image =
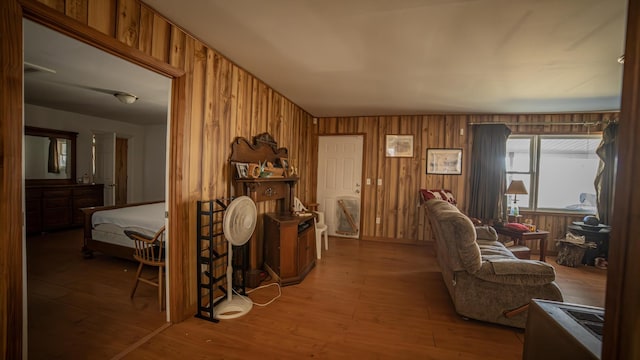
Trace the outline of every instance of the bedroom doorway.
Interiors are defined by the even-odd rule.
[[[170,320],[170,282],[166,281],[165,312],[157,312],[157,290],[152,287],[140,287],[132,300],[129,296],[131,288],[129,277],[133,278],[137,263],[100,254],[91,260],[83,259],[79,248],[83,238],[82,228],[72,228],[23,238],[25,268],[24,273],[24,324],[25,353],[41,359],[43,355],[64,358],[72,356],[91,357],[91,345],[120,343],[122,349],[134,338],[141,338]],[[122,70],[111,69],[99,59],[82,52],[88,48],[109,58],[114,56],[28,20],[23,20],[25,61],[32,55],[50,50],[48,57],[58,62],[48,66],[54,73],[33,72],[24,75],[25,89],[23,102],[24,124],[42,127],[57,128],[77,132],[78,183],[84,182],[83,174],[93,174],[92,136],[97,133],[108,139],[113,169],[111,180],[104,182],[105,186],[117,183],[119,174],[125,191],[119,195],[126,202],[128,196],[137,202],[145,201],[144,197],[149,187],[165,199],[167,173],[169,130],[169,102],[171,98],[171,78],[164,76],[164,85],[154,89],[165,106],[160,115],[161,123],[132,123],[121,117],[108,116],[108,110],[90,114],[55,107],[63,103],[54,99],[39,100],[33,96],[43,94],[29,89],[36,77],[50,77],[78,79],[88,79],[85,72],[73,72],[72,65],[78,61],[94,65],[101,64],[100,71],[107,74],[123,73]],[[127,106],[130,111],[140,109],[145,100],[141,95],[137,104],[119,104],[114,96],[98,91],[111,85],[99,85],[96,80],[88,91],[101,102],[115,101],[118,106]],[[74,51],[65,51],[75,59],[66,59],[64,55],[52,55],[57,48],[65,48],[55,40],[43,36],[41,32],[73,42]],[[113,351],[114,347],[102,349],[98,346],[96,353]],[[146,176],[155,183],[148,187],[143,182]],[[146,77],[128,72],[130,79]],[[118,191],[113,191],[113,203],[118,202]],[[144,158],[145,153],[153,154],[152,162]],[[90,110],[96,110],[91,104],[79,105]],[[95,324],[100,324],[101,333],[95,331]],[[149,73],[149,70],[136,66],[140,71]],[[113,339],[107,339],[104,334],[113,334]],[[94,341],[85,343],[88,334]],[[30,32],[35,29],[40,32],[35,36]],[[166,273],[167,279],[171,270],[167,265]],[[69,96],[76,101],[81,96]],[[135,186],[126,186],[128,180]],[[118,57],[120,62],[131,63]],[[74,85],[64,84],[68,89]],[[73,201],[69,198],[60,201]],[[146,141],[154,143],[147,146]]]
[[[128,179],[127,175],[128,151],[128,139],[119,137],[116,137],[115,164],[116,162],[115,170],[116,188],[115,205],[123,205],[127,203],[127,183]]]

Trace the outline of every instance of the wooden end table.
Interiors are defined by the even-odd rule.
[[[533,232],[522,232],[518,231],[505,227],[495,227],[495,229],[498,234],[510,237],[514,242],[514,244],[520,245],[524,245],[524,241],[539,240],[540,254],[540,261],[545,261],[546,253],[546,243],[549,232],[540,230]]]

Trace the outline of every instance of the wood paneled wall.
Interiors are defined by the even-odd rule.
[[[0,359],[20,359],[24,343],[22,337],[26,325],[23,321],[23,254],[23,215],[22,211],[23,193],[22,164],[22,135],[23,131],[22,118],[22,53],[21,49],[22,39],[22,23],[20,7],[15,1],[0,1],[0,64],[0,125],[0,229],[0,301]]]
[[[195,314],[196,301],[196,201],[228,197],[230,189],[228,160],[233,139],[239,136],[249,138],[263,132],[270,132],[281,146],[289,148],[292,163],[306,164],[311,161],[310,143],[303,138],[310,135],[312,116],[255,77],[208,46],[168,21],[152,9],[136,0],[40,0],[53,12],[64,15],[119,41],[135,53],[139,51],[161,63],[183,71],[184,75],[173,82],[173,104],[171,124],[169,224],[170,248],[172,252],[170,278],[172,289],[171,315],[175,322]],[[311,191],[308,168],[300,167],[301,180],[296,189],[298,196],[305,199]],[[261,213],[275,210],[275,202],[260,203],[258,208]]]
[[[371,185],[365,185],[362,194],[363,209],[362,216],[362,239],[417,243],[431,242],[431,233],[419,200],[418,190],[422,188],[433,189],[451,189],[456,196],[459,208],[465,212],[474,190],[468,189],[470,169],[470,151],[473,145],[473,123],[497,122],[508,123],[513,134],[577,134],[600,133],[603,126],[587,127],[581,123],[606,122],[618,117],[617,113],[585,113],[581,114],[515,115],[440,115],[319,118],[316,132],[319,136],[357,133],[365,135],[364,178],[372,178]],[[463,175],[426,175],[426,152],[427,148],[463,148]],[[524,212],[541,229],[550,231],[552,240],[563,237],[568,225],[583,217],[574,215]],[[414,158],[389,158],[384,155],[385,138],[386,134],[414,134]],[[555,251],[555,244],[551,240],[547,248],[551,252]],[[576,123],[576,125],[554,125],[554,123]],[[374,223],[376,216],[381,218],[381,224]],[[382,179],[382,186],[376,186],[377,179]]]

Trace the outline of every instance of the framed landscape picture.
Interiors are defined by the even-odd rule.
[[[386,135],[386,144],[385,151],[386,157],[413,157],[413,135]]]
[[[431,148],[432,149],[427,149],[426,174],[436,174],[459,175],[461,174],[462,166],[462,149],[453,149]]]

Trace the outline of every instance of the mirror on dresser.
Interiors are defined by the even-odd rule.
[[[25,148],[25,179],[27,185],[36,184],[72,184],[76,183],[76,141],[77,133],[73,132],[58,130],[25,126],[25,136],[24,140]]]
[[[25,177],[26,233],[31,234],[40,233],[48,231],[83,226],[84,218],[81,207],[103,206],[104,202],[103,185],[99,184],[81,183],[80,179],[76,179],[76,141],[77,133],[66,131],[25,126],[25,136],[24,140],[25,148]]]

